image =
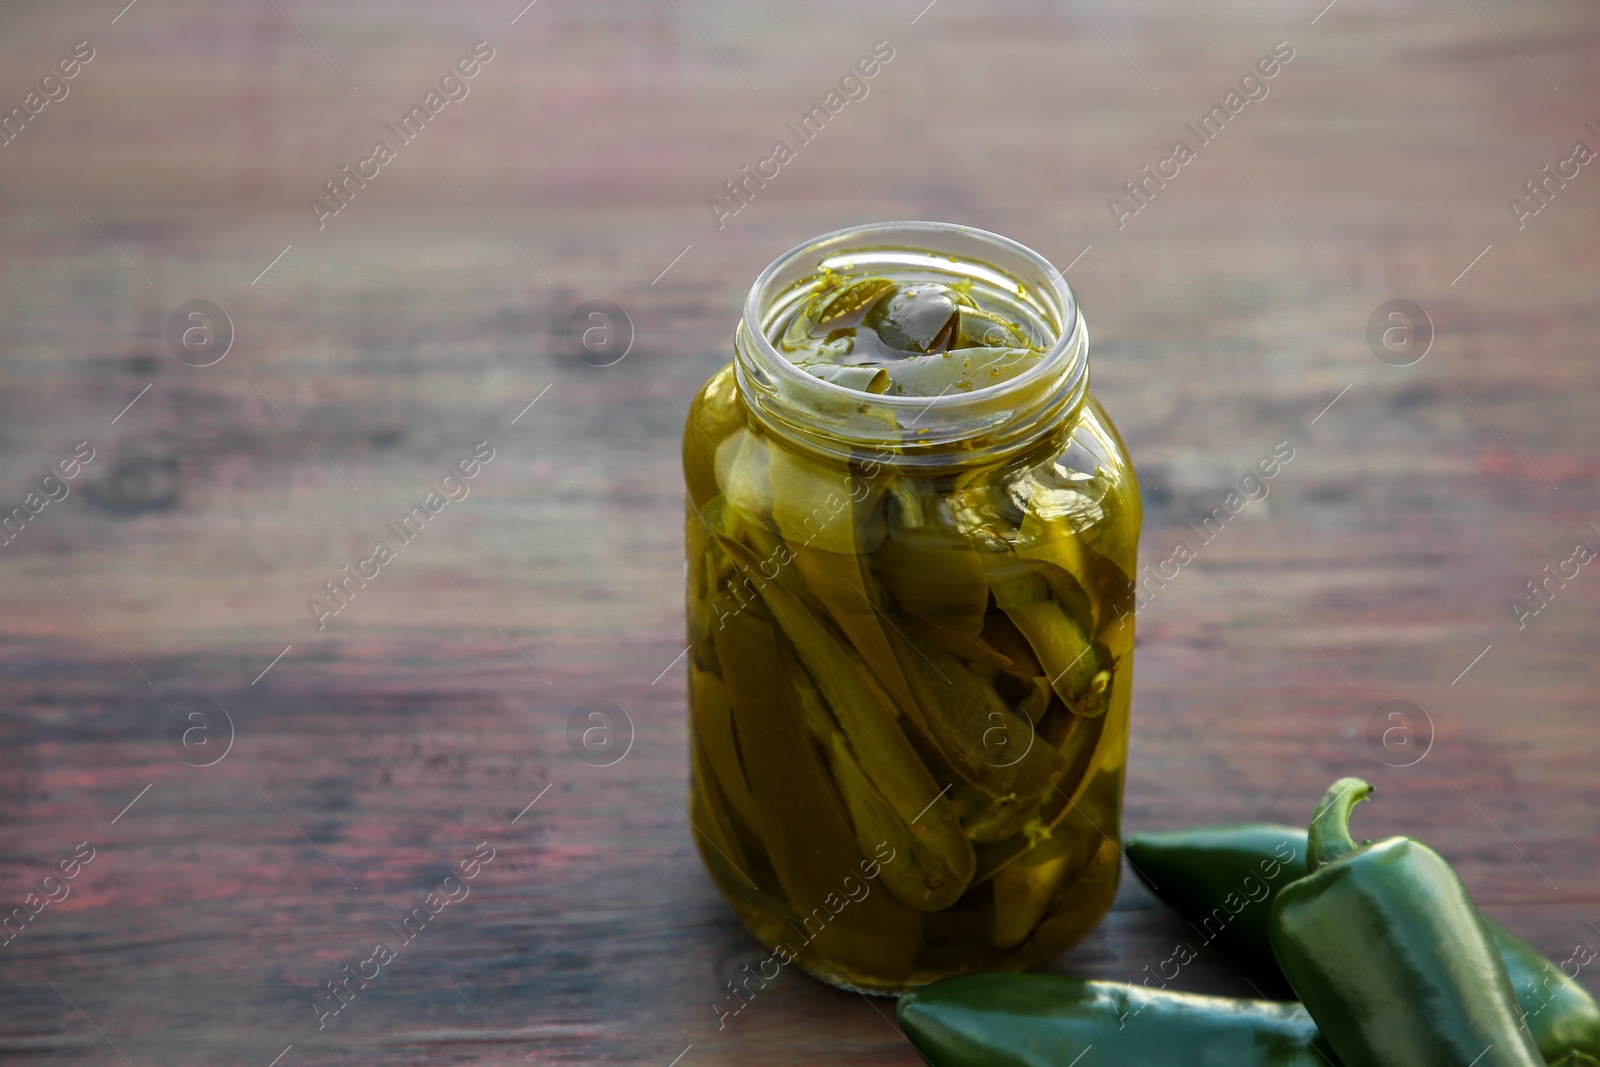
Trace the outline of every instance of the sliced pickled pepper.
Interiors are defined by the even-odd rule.
[[[801,352],[817,349],[817,327],[830,327],[822,333],[824,340],[840,322],[860,315],[879,299],[896,289],[896,283],[885,278],[866,278],[841,284],[834,279],[825,279],[827,283],[788,324],[779,343],[786,352]],[[796,362],[806,361],[805,357],[797,357]]]
[[[836,735],[842,734],[841,728],[818,688],[805,669],[797,660],[791,648],[781,641],[785,672],[783,681],[793,687],[796,705],[800,710],[802,722],[821,752],[828,752]],[[863,841],[863,848],[870,851],[870,846]]]
[[[917,835],[862,770],[842,733],[835,732],[830,747],[830,762],[835,778],[856,829],[858,842],[888,841],[900,857],[898,864],[884,867],[881,876],[884,883],[899,900],[921,911],[937,911],[952,906],[966,889],[966,877],[950,869],[934,851],[923,847]]]
[[[884,345],[897,351],[923,353],[942,350],[957,341],[959,321],[959,294],[949,287],[935,282],[898,286],[872,305],[861,324],[874,332]]]
[[[869,598],[870,572],[862,556],[856,516],[857,507],[869,507],[883,492],[882,479],[874,485],[841,468],[830,469],[786,449],[772,449],[768,470],[773,494],[772,517],[812,595],[823,604],[868,663],[878,679],[902,707],[912,702],[910,691],[895,661],[876,607]],[[852,494],[863,487],[869,490],[859,500]]]
[[[897,476],[890,478],[885,491],[894,499],[896,507],[895,526],[909,530],[921,528],[926,523],[925,508],[935,503],[933,499],[925,494],[917,482],[907,477]]]
[[[867,309],[896,288],[895,283],[885,278],[868,278],[844,286],[818,301],[817,324],[826,326]]]
[[[959,307],[957,311],[958,319],[957,344],[963,347],[987,347],[1028,348],[1031,344],[1025,333],[1009,320],[993,312],[973,307]]]
[[[738,528],[738,538],[754,555],[749,564],[763,581],[769,580],[781,582],[799,594],[807,591],[806,583],[795,564],[795,557],[788,545],[775,533],[766,526],[743,522]],[[731,530],[723,529],[724,534],[732,536]]]
[[[936,854],[963,887],[973,868],[972,848],[943,792],[945,785],[936,783],[896,722],[892,703],[859,661],[833,639],[797,598],[776,586],[767,587],[768,605],[823,695],[857,757],[862,768],[913,833]]]
[[[687,586],[693,592],[687,599],[687,627],[691,651],[690,661],[704,669],[715,669],[715,648],[710,636],[715,622],[708,590],[712,588],[709,574],[711,563],[708,545],[710,536],[701,517],[691,509],[685,525],[685,539],[688,550],[687,573]]]
[[[938,910],[952,905],[964,891],[970,869],[953,869],[924,839],[923,827],[910,824],[883,795],[871,778],[864,772],[845,735],[812,678],[787,647],[779,648],[785,680],[794,686],[797,705],[808,730],[828,754],[835,784],[841,793],[863,852],[871,853],[879,842],[887,842],[901,859],[894,865],[884,867],[881,873],[885,886],[900,900],[919,910]]]
[[[708,633],[722,628],[727,619],[759,603],[756,584],[746,577],[746,571],[736,566],[729,552],[730,548],[748,555],[750,551],[727,532],[731,513],[720,496],[709,503],[701,516],[702,528],[707,535],[704,542],[705,565],[702,579],[703,599],[715,623],[706,622]],[[714,660],[715,643],[710,648]]]
[[[1069,910],[1051,918],[1051,906],[1063,886],[1076,885],[1097,862],[1111,856],[1113,878],[1119,856],[1117,851],[1115,817],[1112,813],[1109,833],[1098,824],[1106,817],[1101,801],[1108,791],[1092,782],[1083,795],[1073,804],[1049,838],[994,875],[995,914],[994,941],[997,947],[1010,947],[1065,919],[1069,924],[1083,921]]]
[[[1104,640],[1104,633],[1098,622],[1094,602],[1077,579],[1063,568],[1039,560],[1040,572],[1049,586],[1052,598],[1059,604],[1084,634],[1100,636]]]
[[[1015,866],[998,872],[994,878],[994,915],[993,944],[999,948],[1012,948],[1024,942],[1044,916],[1071,857],[1062,855],[1042,864],[1030,867]]]
[[[731,702],[723,679],[715,674],[690,666],[691,710],[697,737],[704,746],[709,771],[713,774],[736,817],[759,836],[761,831],[753,798],[749,790],[734,734]]]
[[[827,466],[786,447],[770,449],[768,471],[773,497],[772,516],[777,529],[792,546],[807,546],[835,555],[854,555],[860,551],[856,521],[856,507],[861,501],[854,496],[864,482],[843,465]]]
[[[1076,802],[1085,794],[1093,779],[1092,773],[1106,728],[1106,716],[1089,719],[1068,715],[1071,723],[1058,747],[1068,767],[1061,780],[1044,796],[1037,812],[1020,834],[992,844],[983,844],[976,847],[977,868],[973,876],[973,885],[979,884],[1020,860],[1040,844],[1053,836],[1056,827]]]
[[[1046,675],[1044,670],[1027,640],[1004,613],[994,613],[987,618],[981,637],[984,642],[998,651],[1009,663],[1002,665],[1002,669],[1020,678],[1029,679]]]
[[[864,770],[927,846],[940,853],[944,862],[964,881],[972,871],[971,848],[950,805],[896,720],[897,712],[892,701],[857,655],[833,636],[803,598],[774,581],[759,584],[763,602],[821,692],[828,707],[861,760]],[[755,562],[749,549],[733,541],[720,540],[731,560],[749,576]]]
[[[1104,696],[1110,684],[1110,673],[1095,646],[1060,605],[1051,598],[1047,583],[1041,576],[1010,578],[993,583],[996,601],[1029,644],[1057,694],[1076,713],[1091,717],[1103,713],[1107,706]]]
[[[997,797],[1036,797],[1048,789],[1066,769],[1059,753],[1035,737],[1032,723],[1012,712],[990,686],[954,657],[936,645],[911,644],[912,654],[903,657],[917,684],[932,739],[967,780]]]
[[[764,524],[773,506],[773,493],[768,471],[770,450],[762,437],[747,427],[734,431],[718,445],[715,461],[718,480],[723,488],[724,522],[730,533],[737,537],[742,524]]]
[[[1041,808],[1050,794],[1046,793],[1029,798],[1005,797],[994,800],[986,811],[964,824],[975,846],[1005,841],[1020,834],[1026,835],[1027,827],[1037,819]]]
[[[864,859],[842,801],[806,734],[789,688],[782,683],[783,669],[774,627],[746,611],[716,633],[720,659],[728,666],[727,684],[749,781],[771,863],[797,922],[840,894],[844,878],[860,876]],[[867,970],[909,966],[919,938],[916,913],[895,904],[888,894],[873,894],[851,905],[848,922],[833,922],[820,927],[814,938],[819,951],[842,964]]]
[[[882,367],[840,365],[831,363],[812,363],[801,365],[804,370],[818,378],[844,387],[872,394],[879,394],[888,390],[891,384],[889,373]]]
[[[1003,313],[978,306],[970,294],[971,285],[922,280],[899,282],[878,276],[845,280],[832,274],[815,281],[812,295],[786,324],[777,343],[792,363],[804,370],[845,384],[839,372],[865,370],[887,371],[892,395],[936,396],[980,389],[1008,379],[1037,364],[1047,349]],[[864,379],[870,386],[854,385],[864,391],[876,391],[876,378]]]
[[[982,562],[975,551],[959,546],[939,527],[927,524],[917,528],[893,527],[872,558],[872,574],[900,608],[941,626],[975,636],[982,629],[990,591]]]
[[[826,608],[834,622],[850,641],[884,689],[892,696],[898,709],[906,709],[913,701],[910,688],[894,656],[889,633],[869,593],[871,578],[861,556],[829,553],[802,545],[790,545],[797,569],[805,580],[807,591]]]
[[[1039,352],[1025,348],[970,347],[935,352],[888,364],[885,368],[889,381],[886,391],[892,395],[935,396],[987,388],[1018,376],[1037,364]]]
[[[1033,690],[1018,703],[1017,710],[1037,727],[1049,707],[1053,694],[1047,678],[1039,674],[1031,679]]]
[[[1083,602],[1094,608],[1093,633],[1102,635],[1107,627],[1132,613],[1132,581],[1119,567],[1071,533],[1069,524],[1060,519],[1045,520],[1029,515],[1023,520],[1015,549],[1017,557],[1050,563],[1073,577],[1087,596]]]
[[[696,740],[690,747],[691,770],[696,776],[697,789],[691,790],[689,810],[699,850],[709,864],[719,860],[732,867],[734,874],[731,883],[734,892],[751,903],[759,903],[762,894],[771,894],[779,889],[764,856],[760,858],[747,847],[747,838],[735,827],[726,797],[708,766],[703,744]]]
[[[911,616],[905,620],[904,633],[921,644],[931,644],[974,665],[1016,673],[1017,665],[1011,656],[1004,653],[981,637],[946,628],[934,620],[919,616]],[[1030,648],[1026,654],[1030,661],[1034,657]]]
[[[746,409],[739,395],[731,363],[708,381],[689,408],[688,427],[683,442],[683,464],[691,504],[697,509],[722,492],[716,476],[716,446],[746,423]]]
[[[834,779],[855,828],[857,840],[864,853],[872,854],[885,841],[899,858],[896,863],[881,870],[884,885],[901,901],[925,912],[951,906],[965,888],[965,876],[958,877],[902,818],[863,771],[846,738],[814,682],[789,649],[780,648],[785,678],[794,685],[796,702],[808,731],[827,755]]]

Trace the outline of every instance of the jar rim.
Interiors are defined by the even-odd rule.
[[[863,224],[842,228],[798,244],[773,260],[750,285],[736,341],[736,365],[741,385],[760,419],[792,437],[819,437],[778,409],[802,405],[812,412],[870,408],[893,417],[896,429],[889,433],[881,426],[858,434],[831,427],[834,435],[854,444],[896,444],[934,450],[1006,427],[1004,442],[1014,447],[1038,436],[1062,407],[1075,407],[1087,391],[1088,333],[1075,297],[1062,272],[1040,254],[1018,241],[980,228],[952,223],[914,220]],[[920,259],[933,266],[953,263],[1001,291],[1008,291],[1024,301],[1056,335],[1036,364],[1012,379],[969,391],[932,396],[871,394],[824,380],[802,369],[776,349],[766,320],[777,300],[824,264],[854,253],[890,261],[902,253],[908,266]],[[915,414],[910,424],[922,426],[912,435],[899,427],[901,414]],[[805,272],[795,275],[795,264],[802,259],[809,261]]]

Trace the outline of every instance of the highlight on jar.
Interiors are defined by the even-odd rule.
[[[700,853],[714,883],[746,927],[776,954],[827,982],[872,993],[898,993],[959,972],[1033,967],[1077,942],[1106,915],[1116,891],[1133,651],[1132,581],[1142,509],[1132,466],[1112,422],[1089,391],[1087,326],[1062,275],[1034,251],[996,234],[942,223],[908,222],[843,229],[790,250],[755,279],[735,334],[733,360],[709,379],[691,406],[683,441],[687,519],[691,812]]]

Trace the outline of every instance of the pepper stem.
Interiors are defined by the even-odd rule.
[[[1352,777],[1341,779],[1334,783],[1322,799],[1310,823],[1307,856],[1308,873],[1337,858],[1355,850],[1357,846],[1350,833],[1349,826],[1352,811],[1355,805],[1367,799],[1373,788],[1367,781]]]

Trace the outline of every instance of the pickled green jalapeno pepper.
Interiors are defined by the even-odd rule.
[[[1037,363],[1045,350],[1029,340],[1020,325],[993,311],[976,306],[967,283],[899,282],[886,277],[839,278],[830,274],[823,276],[815,294],[784,330],[780,346],[796,365],[825,380],[873,394],[936,396],[953,389],[970,391],[1012,379]]]
[[[1087,388],[1084,327],[1061,277],[1026,249],[977,230],[910,223],[829,236],[780,260],[758,281],[736,341],[736,361],[709,379],[690,408],[683,444],[687,518],[692,813],[700,852],[720,891],[755,936],[825,980],[870,991],[897,992],[967,970],[1026,968],[1079,939],[1108,909],[1115,892],[1133,636],[1131,585],[1140,515],[1137,487],[1120,440]],[[927,238],[925,249],[897,243],[906,232]]]
[[[1271,905],[1281,887],[1306,875],[1306,829],[1264,824],[1244,824],[1131,835],[1124,846],[1131,865],[1159,897],[1184,915],[1207,942],[1214,941],[1274,985],[1283,979],[1269,942],[1268,921]],[[1487,915],[1480,916],[1502,958],[1526,1024],[1546,1062],[1553,1063],[1572,1053],[1600,1058],[1600,1003],[1562,968]]]
[[[1272,906],[1270,929],[1273,952],[1295,992],[1343,1063],[1382,1067],[1535,1067],[1544,1061],[1522,1021],[1504,966],[1461,880],[1438,854],[1411,838],[1396,837],[1357,846],[1349,831],[1351,809],[1369,796],[1370,784],[1348,777],[1333,784],[1309,823],[1306,876],[1282,888]]]

